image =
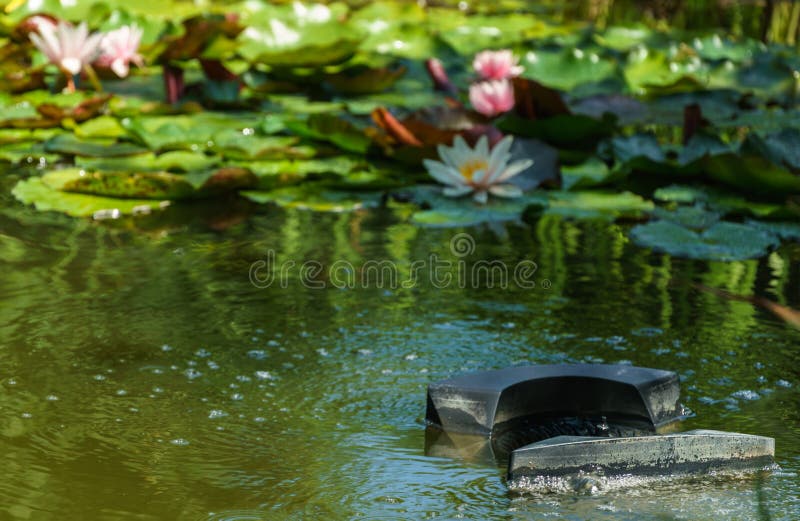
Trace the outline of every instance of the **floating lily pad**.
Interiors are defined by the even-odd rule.
[[[709,187],[677,185],[671,185],[657,189],[654,193],[654,198],[659,201],[687,204],[696,204],[700,203],[712,210],[727,215],[740,215],[771,219],[791,218],[797,216],[797,212],[781,204],[749,200],[742,196],[736,194],[728,193]]]
[[[109,158],[82,157],[76,156],[74,165],[90,170],[123,171],[180,171],[184,172],[206,170],[219,165],[222,160],[219,156],[210,156],[199,152],[177,151],[171,151],[159,155],[148,153],[120,158],[113,157]]]
[[[580,87],[582,95],[596,94],[607,89],[597,88],[590,90],[584,87],[589,84],[599,84],[613,80],[622,81],[617,62],[601,57],[594,49],[586,49],[574,48],[556,52],[544,51],[530,51],[525,54],[522,63],[525,68],[524,77],[535,80],[549,87],[573,93]],[[608,87],[607,91],[612,92],[620,90]]]
[[[71,134],[62,134],[53,137],[45,142],[45,151],[55,153],[69,155],[95,157],[111,157],[130,156],[143,153],[148,150],[135,144],[124,142],[119,142],[113,139],[104,139],[82,140]]]
[[[582,191],[566,192],[561,191],[547,193],[549,204],[544,211],[549,214],[554,214],[577,219],[597,219],[613,221],[620,218],[631,219],[641,219],[655,208],[653,203],[635,194],[628,192],[620,192]]]
[[[38,177],[33,177],[21,181],[13,188],[12,193],[21,203],[34,205],[37,210],[44,211],[56,211],[76,217],[92,217],[103,218],[149,212],[162,207],[169,203],[165,201],[158,201],[142,199],[121,199],[74,193],[69,193],[58,190],[49,186]]]
[[[361,192],[333,190],[326,185],[317,183],[306,183],[302,185],[285,187],[269,191],[241,191],[241,195],[257,203],[263,204],[270,203],[283,207],[324,212],[346,212],[377,207],[381,204],[382,194],[378,192]]]
[[[731,261],[762,257],[780,243],[777,236],[762,229],[749,225],[726,222],[720,222],[700,233],[692,231],[678,224],[667,221],[657,221],[634,227],[629,235],[637,245],[679,257],[707,260]]]
[[[591,158],[585,162],[575,166],[562,166],[561,173],[563,183],[562,187],[566,190],[578,189],[582,189],[595,186],[599,186],[610,183],[614,177],[612,172],[604,162],[596,158]]]
[[[442,188],[437,186],[421,185],[398,192],[397,196],[404,200],[409,200],[421,209],[411,213],[411,221],[424,226],[441,227],[471,226],[487,223],[513,221],[520,220],[525,210],[532,206],[539,208],[547,205],[547,197],[540,192],[530,193],[518,198],[510,199],[499,198],[490,196],[489,201],[484,205],[474,202],[470,197],[452,198],[442,195]]]
[[[81,169],[66,169],[46,173],[41,179],[44,184],[51,188],[62,191],[118,198],[145,199],[166,199],[175,200],[204,197],[243,188],[255,187],[256,179],[250,171],[242,168],[223,168],[216,170],[210,170],[183,175],[161,172],[120,172],[88,171]]]

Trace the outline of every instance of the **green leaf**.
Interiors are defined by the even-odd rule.
[[[635,194],[628,192],[577,191],[571,192],[548,192],[549,205],[544,212],[548,214],[554,214],[577,219],[597,219],[613,221],[620,218],[633,219],[638,219],[643,217],[654,209],[653,203]]]
[[[365,154],[371,144],[371,140],[363,132],[347,121],[337,116],[326,114],[314,114],[305,119],[295,119],[287,122],[287,127],[293,132],[301,136],[313,139],[331,142],[340,148],[346,151],[359,154]]]
[[[562,166],[561,170],[562,180],[562,186],[564,190],[582,189],[607,184],[613,180],[612,172],[605,163],[597,158],[592,157],[585,162],[575,166]]]
[[[23,203],[34,205],[38,211],[55,211],[78,217],[90,217],[103,218],[142,213],[148,213],[165,205],[167,201],[158,201],[139,199],[120,199],[91,195],[63,192],[49,186],[38,177],[34,177],[17,182],[12,191],[13,196]]]
[[[594,49],[585,49],[575,48],[556,51],[529,51],[523,56],[522,64],[525,68],[523,77],[529,78],[549,87],[569,92],[575,95],[586,95],[601,92],[606,89],[588,89],[584,88],[577,92],[576,88],[590,84],[597,84],[622,79],[616,62],[603,58]],[[609,88],[608,92],[614,92],[620,89]]]
[[[46,152],[58,153],[68,155],[98,157],[109,157],[130,156],[146,152],[147,150],[139,146],[132,143],[122,142],[118,142],[112,139],[104,139],[82,140],[70,134],[63,134],[52,137],[43,144]]]
[[[217,156],[209,156],[198,152],[172,151],[158,155],[148,153],[120,158],[97,158],[76,156],[74,165],[90,170],[131,171],[181,171],[185,172],[209,169],[219,165],[222,160]]]
[[[324,212],[346,212],[376,207],[380,205],[382,193],[372,192],[349,192],[329,189],[326,185],[318,183],[307,183],[302,185],[285,187],[269,191],[246,191],[240,192],[241,195],[257,203],[263,204],[270,203],[283,207]]]
[[[634,227],[629,234],[632,240],[640,246],[679,257],[708,260],[731,261],[761,257],[779,244],[777,237],[773,234],[755,227],[742,224],[723,222],[715,224],[700,234],[687,229],[681,225],[666,221],[657,221]]]
[[[490,196],[489,201],[484,205],[474,202],[471,197],[452,198],[444,196],[441,187],[430,185],[421,185],[397,192],[402,200],[410,200],[420,209],[411,214],[411,221],[419,225],[437,227],[472,226],[486,223],[516,221],[520,220],[524,211],[532,206],[540,208],[547,204],[546,196],[541,192],[533,192],[518,198],[510,199],[499,198]]]

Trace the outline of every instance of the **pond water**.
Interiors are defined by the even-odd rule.
[[[639,249],[627,240],[620,225],[592,221],[573,222],[552,216],[517,224],[469,229],[424,229],[408,224],[391,210],[330,214],[217,204],[234,210],[216,211],[212,205],[193,208],[189,219],[176,211],[151,222],[143,218],[106,224],[38,212],[14,202],[8,194],[17,176],[13,171],[0,178],[0,256],[2,263],[0,327],[0,519],[214,520],[231,519],[759,519],[792,520],[800,518],[800,333],[762,309],[697,289],[698,283],[742,294],[759,294],[795,307],[800,305],[800,247],[791,244],[759,261],[720,263],[680,260]],[[456,374],[511,365],[558,362],[619,362],[675,370],[682,376],[683,402],[697,414],[684,427],[722,429],[775,437],[780,471],[757,477],[666,483],[596,493],[525,497],[508,494],[502,466],[425,456],[424,419],[426,383]],[[432,261],[452,261],[452,274],[481,260],[499,260],[512,267],[527,259],[536,263],[535,288],[489,288],[481,281],[441,283],[421,275],[414,284],[392,289],[366,277],[365,261],[392,261],[402,277],[416,261]],[[310,281],[295,269],[268,287],[256,287],[249,278],[252,262],[271,259],[276,263],[318,261],[323,269]],[[330,277],[336,260],[357,275],[354,287],[339,289]]]

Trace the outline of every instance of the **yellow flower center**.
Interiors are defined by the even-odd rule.
[[[488,168],[488,163],[485,159],[479,158],[471,159],[460,166],[459,170],[461,174],[467,181],[471,181],[474,173],[479,170],[484,170]]]

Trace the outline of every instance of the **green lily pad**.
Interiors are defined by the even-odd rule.
[[[575,166],[561,166],[562,186],[564,190],[582,189],[607,184],[613,181],[615,177],[612,172],[605,163],[597,158],[592,157],[585,162]]]
[[[75,136],[79,138],[118,138],[127,135],[127,131],[122,126],[116,118],[109,116],[101,116],[89,120],[75,127],[74,132]]]
[[[301,182],[312,174],[319,175],[332,174],[338,176],[345,176],[365,164],[362,160],[345,156],[338,156],[329,158],[302,160],[264,161],[248,162],[247,167],[257,176],[259,189],[269,189],[296,184]]]
[[[679,257],[708,260],[729,261],[742,260],[761,257],[780,243],[775,235],[755,227],[736,223],[720,222],[700,233],[692,231],[678,224],[666,221],[658,221],[636,226],[631,230],[630,236],[637,245]]]
[[[545,210],[546,214],[555,214],[570,218],[583,219],[598,219],[612,221],[619,219],[641,219],[655,208],[652,202],[630,192],[575,191],[570,192],[559,191],[547,193],[549,204]]]
[[[218,156],[210,156],[199,152],[177,151],[171,151],[159,155],[148,153],[120,158],[113,157],[107,158],[84,157],[76,156],[75,161],[75,166],[90,170],[123,171],[181,171],[186,172],[210,169],[220,164],[223,160]]]
[[[569,92],[575,95],[582,95],[596,94],[604,89],[581,89],[578,93],[577,88],[589,84],[598,84],[614,79],[621,80],[621,76],[616,62],[602,57],[593,49],[586,49],[574,48],[556,52],[546,51],[530,51],[525,54],[521,63],[525,68],[523,76],[536,81],[549,87]],[[610,93],[615,90],[609,89]]]
[[[371,140],[360,130],[351,123],[339,117],[328,114],[312,114],[306,119],[295,119],[287,122],[287,127],[293,132],[301,136],[332,143],[345,151],[364,155],[371,144]]]
[[[70,134],[61,134],[51,138],[44,143],[45,152],[57,153],[67,155],[97,157],[111,157],[130,156],[147,152],[148,150],[133,143],[123,142],[119,142],[113,139],[104,139],[82,140]]]
[[[378,192],[360,192],[333,190],[324,184],[316,183],[306,183],[301,185],[285,187],[267,191],[259,191],[251,190],[239,192],[241,195],[257,203],[264,204],[271,203],[282,207],[316,211],[321,212],[332,212],[339,213],[377,207],[381,204],[382,194]]]
[[[719,222],[722,216],[720,212],[711,211],[700,205],[694,206],[679,206],[672,210],[667,210],[663,208],[655,208],[653,214],[656,218],[674,223],[689,229],[698,230],[703,230],[708,228]]]
[[[168,199],[175,200],[204,197],[243,188],[255,187],[256,180],[252,173],[243,168],[224,168],[182,175],[165,172],[118,172],[88,171],[81,169],[67,169],[50,172],[41,177],[42,182],[50,188],[62,191],[118,198],[143,199]]]
[[[616,128],[616,121],[613,116],[602,119],[597,119],[584,115],[563,114],[543,119],[530,120],[514,115],[506,116],[497,122],[497,127],[502,130],[520,136],[540,139],[561,148],[577,149],[594,147],[598,141],[611,135]]]
[[[629,51],[635,47],[648,44],[654,37],[654,33],[651,29],[644,27],[629,27],[615,26],[608,28],[601,33],[596,33],[593,37],[598,44],[616,51],[625,52]]]
[[[800,225],[796,222],[766,222],[762,221],[748,220],[745,224],[771,233],[778,236],[783,240],[796,241],[794,242],[800,241]]]
[[[18,182],[13,189],[12,193],[16,199],[25,204],[33,205],[38,211],[55,211],[76,217],[87,217],[104,218],[135,214],[147,213],[165,206],[169,202],[140,199],[121,199],[74,193],[63,192],[49,186],[38,177],[33,177]]]
[[[672,202],[686,204],[702,204],[714,211],[727,215],[740,215],[768,219],[776,219],[791,218],[798,214],[781,204],[749,200],[742,196],[726,192],[709,187],[677,185],[671,185],[657,189],[654,193],[654,199],[665,202]]]
[[[532,206],[539,208],[547,205],[547,197],[540,192],[532,192],[518,198],[509,199],[490,197],[487,203],[482,205],[473,201],[470,197],[452,198],[444,196],[441,187],[429,185],[420,185],[415,187],[400,191],[398,195],[404,200],[410,200],[420,209],[412,213],[410,217],[412,222],[423,226],[440,227],[473,226],[486,223],[516,221],[521,220],[523,213]]]

